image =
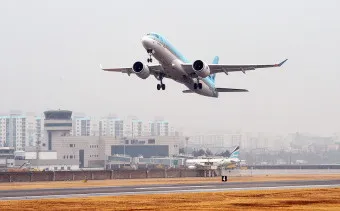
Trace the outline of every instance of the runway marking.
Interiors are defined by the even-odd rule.
[[[173,190],[169,190],[165,191],[159,190],[153,191],[129,192],[107,193],[101,193],[79,194],[56,195],[33,196],[15,197],[1,197],[0,200],[32,200],[36,199],[59,198],[78,198],[82,197],[105,196],[110,196],[131,195],[154,194],[163,194],[185,192],[217,192],[234,191],[251,190],[255,190],[278,189],[290,189],[309,188],[313,188],[336,187],[340,187],[340,183],[335,185],[312,185],[290,186],[286,186],[264,187],[259,187],[237,188],[226,188],[205,189]]]
[[[216,185],[203,185],[199,186],[172,186],[156,187],[147,187],[133,188],[136,189],[141,190],[156,189],[169,189],[184,188],[196,188],[211,187],[216,187]]]

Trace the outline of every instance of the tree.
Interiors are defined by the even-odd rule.
[[[184,148],[180,148],[179,151],[180,154],[184,154],[185,153]]]
[[[205,150],[203,149],[199,149],[201,150],[195,151],[192,153],[194,157],[202,156],[206,154]]]
[[[216,155],[224,157],[229,157],[230,155],[230,151],[229,150],[225,150],[227,151],[217,154]]]
[[[205,154],[208,156],[214,155],[213,154],[210,149],[207,149]]]

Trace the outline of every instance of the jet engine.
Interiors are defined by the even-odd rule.
[[[147,65],[144,65],[142,62],[138,61],[134,63],[132,68],[136,75],[141,78],[144,79],[148,78],[150,75],[150,71]]]
[[[203,78],[204,78],[210,75],[210,69],[208,65],[202,61],[201,60],[197,60],[193,63],[192,67],[193,69],[197,74],[197,75]]]

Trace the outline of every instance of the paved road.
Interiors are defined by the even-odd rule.
[[[312,180],[310,181],[293,181],[247,182],[228,182],[188,184],[162,185],[132,186],[121,186],[76,188],[40,189],[0,191],[0,200],[16,200],[29,199],[52,198],[65,198],[76,197],[99,196],[129,195],[142,194],[168,193],[191,192],[201,192],[224,191],[247,190],[274,189],[300,188],[323,187],[331,187],[340,186],[340,180]]]
[[[252,169],[254,170],[249,169],[248,170],[244,170],[238,171],[236,170],[234,174],[237,175],[249,176],[254,175],[300,175],[302,174],[306,175],[310,174],[311,175],[330,174],[340,174],[340,169]]]

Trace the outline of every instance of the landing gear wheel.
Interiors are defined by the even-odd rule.
[[[153,50],[151,49],[147,49],[147,53],[149,54],[149,58],[147,60],[148,63],[152,63],[152,58]]]
[[[194,83],[194,89],[197,89],[197,85],[198,87],[197,83]]]
[[[166,87],[164,83],[163,85],[163,82],[164,74],[160,73],[156,79],[160,81],[160,84],[157,84],[157,89],[160,90],[160,89],[165,90]]]
[[[202,83],[198,83],[198,88],[201,89],[202,89]]]

